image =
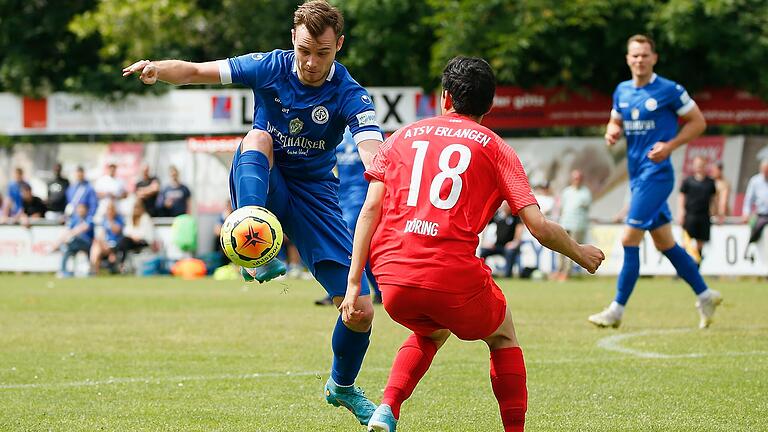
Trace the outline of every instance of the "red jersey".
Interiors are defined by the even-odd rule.
[[[484,287],[492,272],[476,254],[480,234],[504,199],[508,202],[514,214],[524,207],[537,203],[529,185],[527,176],[514,150],[492,131],[468,118],[455,114],[449,114],[416,122],[399,130],[385,141],[374,158],[371,168],[365,172],[366,178],[384,182],[386,191],[383,199],[381,220],[372,238],[370,257],[373,272],[379,283],[420,287],[448,292],[463,293]]]

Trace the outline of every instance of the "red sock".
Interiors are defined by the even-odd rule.
[[[417,384],[427,371],[437,351],[437,345],[429,338],[412,334],[402,345],[393,363],[392,369],[383,395],[382,403],[391,406],[394,417],[399,419],[401,405],[412,393]]]
[[[524,431],[525,415],[527,408],[526,372],[521,347],[512,347],[495,350],[490,352],[491,364],[490,376],[493,391],[499,403],[501,416],[505,432],[520,432]]]

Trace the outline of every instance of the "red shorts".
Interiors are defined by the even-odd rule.
[[[393,320],[408,328],[418,335],[428,336],[438,330],[447,329],[459,338],[465,340],[476,340],[488,337],[498,329],[504,320],[506,312],[506,300],[503,293],[490,277],[486,286],[469,294],[453,294],[416,287],[380,284],[385,309]]]

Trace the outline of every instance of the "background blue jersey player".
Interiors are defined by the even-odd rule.
[[[122,74],[140,73],[140,79],[148,85],[160,80],[174,84],[237,83],[253,88],[255,100],[253,129],[246,135],[234,157],[230,177],[230,191],[234,207],[265,206],[278,217],[288,237],[293,240],[310,271],[339,305],[345,293],[350,261],[352,240],[339,205],[338,182],[332,171],[335,164],[335,147],[341,140],[345,127],[349,127],[363,162],[367,167],[382,141],[382,134],[376,122],[373,104],[368,94],[334,58],[344,42],[342,14],[324,0],[313,0],[303,4],[295,12],[292,33],[293,50],[249,54],[225,60],[197,63],[174,60],[154,61],[142,60],[124,69]],[[366,285],[359,304],[362,319],[353,323],[337,320],[332,339],[334,358],[330,377],[325,387],[325,396],[328,403],[349,408],[363,425],[367,423],[375,407],[354,384],[368,346],[373,315],[373,305]],[[253,276],[260,281],[267,281],[285,272],[284,263],[275,260],[259,268]]]
[[[353,237],[357,220],[366,197],[368,188],[368,181],[364,178],[365,166],[362,162],[357,146],[350,130],[346,128],[342,140],[336,147],[336,160],[337,174],[339,181],[339,199],[343,217]],[[381,295],[369,265],[366,265],[365,271],[367,279],[374,296],[374,303],[381,303]],[[314,302],[318,305],[328,305],[333,304],[332,296],[328,296]]]
[[[674,240],[670,224],[672,219],[667,200],[674,186],[674,172],[669,157],[672,151],[700,135],[706,127],[704,117],[695,103],[681,85],[657,75],[652,70],[658,59],[653,40],[644,35],[635,35],[628,39],[626,59],[633,78],[618,84],[613,96],[613,107],[605,136],[607,145],[611,146],[615,144],[623,130],[627,140],[627,155],[631,197],[622,243],[624,248],[624,261],[617,283],[617,293],[614,301],[604,310],[587,318],[592,323],[601,327],[619,327],[624,309],[639,276],[639,246],[646,231],[650,231],[656,248],[670,260],[680,277],[690,285],[698,297],[696,305],[700,315],[700,328],[706,328],[711,324],[715,309],[723,300],[719,292],[707,288],[695,262]],[[678,117],[683,123],[678,132]]]

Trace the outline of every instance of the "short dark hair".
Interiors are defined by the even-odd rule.
[[[636,34],[632,36],[627,40],[627,48],[629,47],[630,43],[634,42],[641,43],[645,43],[649,45],[653,53],[655,53],[655,43],[652,38],[646,35],[640,34]]]
[[[495,93],[496,82],[493,70],[485,60],[475,57],[457,56],[450,60],[442,72],[442,88],[451,95],[455,111],[460,114],[465,114],[479,117],[489,113]]]
[[[344,18],[340,11],[325,0],[310,0],[298,7],[294,14],[294,18],[293,23],[295,28],[301,25],[305,25],[311,36],[316,38],[323,34],[327,27],[331,27],[337,38],[343,33],[344,23]]]

